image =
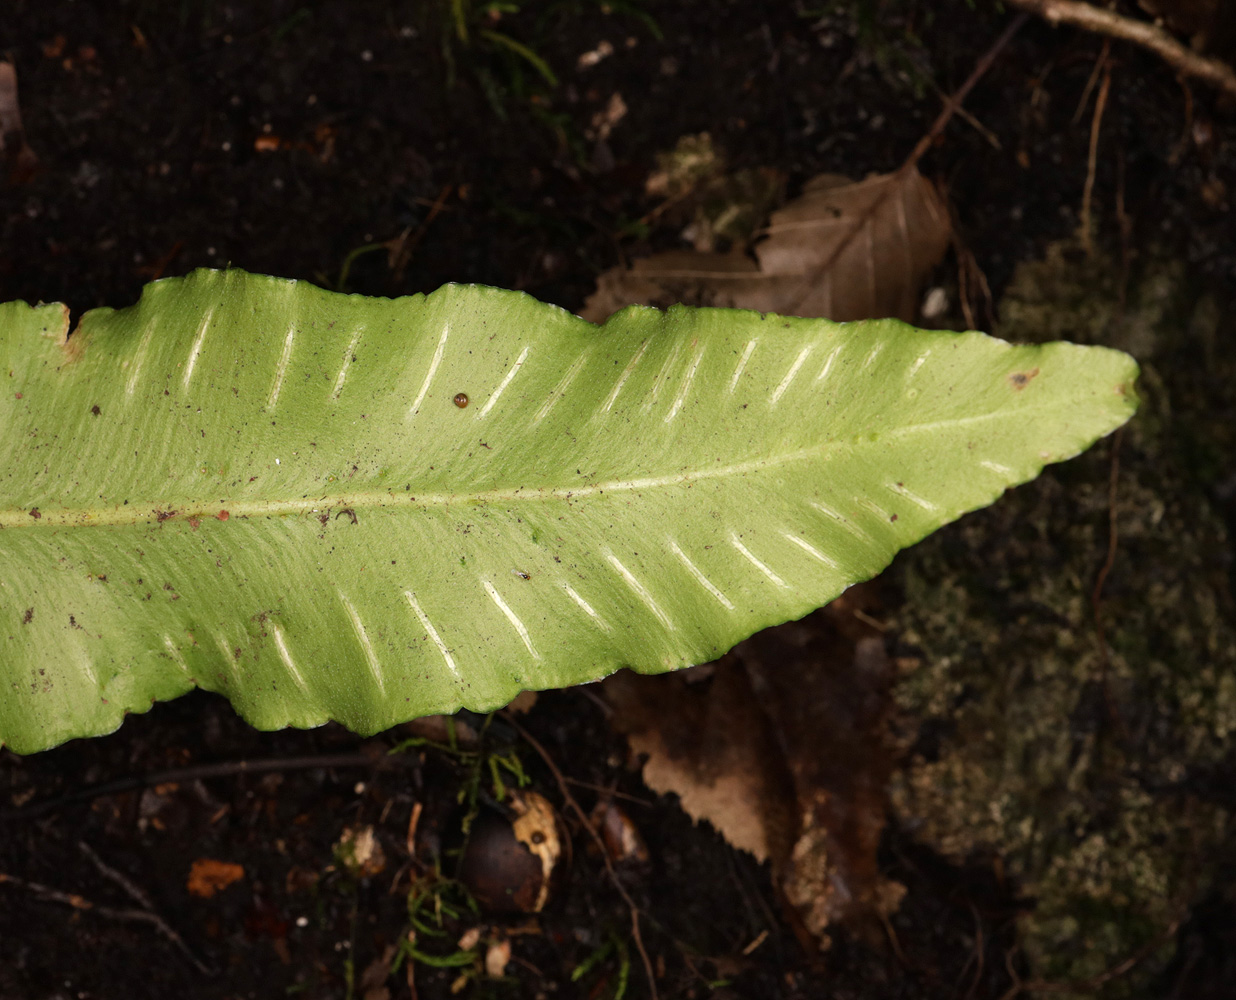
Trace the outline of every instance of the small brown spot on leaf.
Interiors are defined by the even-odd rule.
[[[29,515],[34,519],[40,519],[42,516],[37,507],[30,509]]]
[[[96,404],[91,407],[91,414],[97,417],[101,415],[101,408]]]
[[[169,510],[167,511],[155,510],[154,513],[158,522],[161,523],[170,518],[174,517],[177,512]]]
[[[453,400],[456,406],[462,409],[466,407],[469,401],[468,396],[464,393],[460,392],[454,396]]]
[[[1036,367],[1028,371],[1022,372],[1013,372],[1008,377],[1014,389],[1019,391],[1025,388],[1033,378],[1035,378],[1040,372],[1040,368]]]
[[[221,510],[216,516],[217,520],[225,521],[229,519],[230,515],[227,510]]]
[[[30,606],[25,612],[23,616],[22,622],[23,626],[32,622],[34,615],[34,608]]]

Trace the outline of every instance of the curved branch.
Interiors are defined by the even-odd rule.
[[[1236,99],[1236,71],[1223,61],[1198,54],[1156,25],[1132,19],[1078,0],[1008,0],[1011,6],[1036,14],[1054,25],[1062,23],[1138,45],[1155,53],[1180,73],[1206,81]]]

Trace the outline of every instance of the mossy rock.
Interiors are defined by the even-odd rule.
[[[1219,371],[1204,344],[1214,325],[1199,321],[1178,266],[1150,264],[1119,307],[1119,275],[1108,262],[1081,260],[1069,248],[1054,248],[1045,261],[1020,270],[1002,307],[1005,339],[1038,340],[1062,336],[1136,350],[1147,371],[1142,410],[1125,433],[904,552],[897,565],[907,598],[897,621],[903,641],[920,655],[921,665],[898,686],[898,704],[920,733],[891,789],[896,816],[921,840],[956,861],[995,854],[1033,907],[1019,921],[1019,936],[1034,977],[1058,982],[1091,978],[1153,943],[1206,887],[1216,865],[1236,854],[1227,811],[1199,777],[1229,771],[1236,724],[1236,606],[1231,593],[1232,547],[1208,470],[1190,459],[1214,437],[1213,415],[1236,404],[1236,371]],[[1135,995],[1175,951],[1171,937],[1157,952],[1105,986],[1107,996]],[[1116,462],[1116,545],[1099,606],[1108,652],[1103,657],[1091,598],[1097,575],[1109,556],[1112,464]]]

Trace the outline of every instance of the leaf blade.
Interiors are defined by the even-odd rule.
[[[124,713],[198,686],[222,692],[259,728],[338,721],[367,733],[420,713],[496,707],[523,689],[592,680],[624,665],[651,672],[711,659],[760,627],[800,616],[885,566],[899,548],[1083,448],[1132,414],[1135,365],[1121,353],[1062,344],[1015,348],[976,334],[925,333],[892,321],[848,325],[715,310],[624,310],[599,329],[517,293],[456,286],[404,300],[365,299],[237,272],[203,272],[149,286],[137,307],[91,312],[66,344],[48,338],[63,313],[0,311],[0,344],[22,398],[0,399],[6,449],[0,501],[0,664],[14,694],[0,702],[0,739],[21,752],[116,727]]]

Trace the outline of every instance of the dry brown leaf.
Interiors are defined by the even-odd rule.
[[[948,248],[950,229],[948,213],[934,189],[918,171],[912,169],[852,183],[835,175],[821,175],[808,182],[801,196],[773,214],[764,239],[755,246],[756,261],[742,253],[714,254],[672,251],[637,260],[630,269],[616,268],[603,273],[580,315],[597,323],[624,306],[635,303],[664,307],[674,303],[740,308],[791,315],[826,317],[838,321],[892,317],[913,321],[922,284]]]
[[[889,687],[892,671],[881,636],[864,611],[873,591],[861,585],[809,618],[762,632],[716,664],[706,682],[693,683],[681,674],[646,677],[623,673],[604,681],[605,694],[615,710],[614,726],[627,734],[633,753],[645,755],[644,779],[655,791],[678,793],[684,809],[695,819],[707,819],[733,844],[771,862],[775,882],[810,935],[827,942],[827,929],[840,923],[865,931],[898,907],[904,888],[880,875],[876,851],[885,822],[885,787],[894,756],[886,728],[891,710]]]
[[[485,971],[487,976],[495,978],[503,977],[511,959],[511,942],[506,939],[501,939],[489,945],[485,958]]]
[[[645,841],[638,828],[623,809],[612,798],[603,797],[598,799],[589,819],[594,830],[599,834],[604,850],[613,864],[646,864],[651,858]]]
[[[690,671],[664,675],[656,680],[623,671],[603,681],[605,696],[615,710],[613,725],[627,736],[633,754],[648,756],[643,771],[644,781],[653,791],[678,793],[683,809],[695,819],[707,819],[732,844],[762,860],[788,857],[796,821],[792,781],[767,718],[757,708],[747,673],[731,656],[719,663],[707,683],[692,684]]]
[[[524,715],[531,711],[536,705],[538,698],[538,692],[525,690],[518,695],[505,707],[507,711],[516,715]]]
[[[211,898],[218,892],[243,879],[246,874],[242,865],[209,858],[200,858],[193,861],[186,888],[190,894],[204,899]]]

